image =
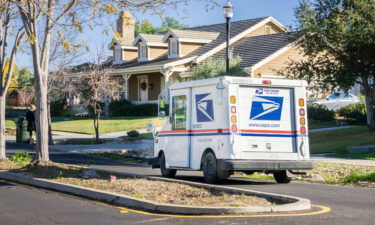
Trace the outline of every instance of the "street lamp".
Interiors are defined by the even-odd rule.
[[[223,7],[224,11],[224,15],[226,19],[226,38],[227,36],[226,45],[226,73],[228,76],[229,72],[229,50],[230,32],[230,20],[233,16],[233,7],[230,1],[228,0],[225,6]]]

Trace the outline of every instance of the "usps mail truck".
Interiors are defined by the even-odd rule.
[[[306,82],[299,80],[269,79],[236,77],[226,76],[217,78],[177,83],[170,86],[169,91],[169,120],[159,133],[154,136],[154,157],[148,161],[155,168],[160,168],[163,177],[174,177],[177,170],[203,170],[205,181],[211,183],[227,178],[237,170],[249,174],[256,172],[272,173],[277,183],[286,183],[290,182],[287,171],[312,169],[312,164],[309,160],[309,146],[306,107]],[[160,100],[160,108],[164,107],[163,99]]]

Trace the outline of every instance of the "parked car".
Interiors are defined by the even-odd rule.
[[[328,109],[333,110],[337,110],[342,107],[352,104],[359,103],[360,101],[360,99],[356,96],[352,94],[343,92],[334,92],[326,97],[325,99],[321,99],[315,100],[310,102],[310,104],[320,104],[325,105]]]

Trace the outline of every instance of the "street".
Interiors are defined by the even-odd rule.
[[[313,215],[308,214],[297,216],[293,216],[286,214],[262,217],[251,216],[247,217],[240,216],[228,217],[177,217],[172,215],[162,216],[122,209],[105,204],[68,195],[21,185],[15,185],[2,181],[0,185],[0,194],[1,198],[0,205],[0,224],[158,224],[162,225],[167,224],[374,224],[372,215],[375,209],[375,189],[298,183],[278,184],[272,181],[264,181],[235,178],[219,184],[232,187],[298,196],[310,199],[313,205],[318,205],[331,208],[330,212]],[[159,174],[159,170],[154,170],[144,166],[134,166],[119,162],[110,162],[82,155],[69,154],[57,152],[51,152],[51,160],[58,162],[62,162],[80,165],[91,162],[91,168],[99,168],[144,174]],[[199,172],[178,172],[176,178],[199,182],[203,182],[203,178]],[[17,146],[7,146],[12,151],[17,151]]]

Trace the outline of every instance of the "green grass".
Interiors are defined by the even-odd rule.
[[[358,127],[347,128],[336,130],[326,131],[314,133],[309,134],[310,140],[310,151],[312,154],[321,153],[345,153],[348,146],[358,146],[375,145],[375,132],[368,132],[367,127],[362,126]]]
[[[357,183],[361,181],[367,181],[374,182],[375,180],[375,172],[365,173],[361,173],[361,171],[354,171],[351,173],[342,180],[343,183]]]
[[[272,180],[275,178],[271,175],[268,175],[260,173],[254,173],[250,175],[247,175],[245,174],[240,177],[248,178],[257,179],[268,180]]]
[[[100,120],[99,129],[100,134],[128,130],[133,130],[137,129],[146,128],[146,123],[152,123],[156,126],[160,126],[164,125],[165,121],[157,118],[158,117],[113,117],[111,118],[104,118]],[[95,134],[93,123],[93,119],[84,119],[78,120],[66,121],[52,124],[52,130],[79,133],[91,134]]]
[[[375,160],[375,151],[365,152],[349,153],[350,152],[343,153],[337,153],[330,155],[327,156],[331,157],[345,158],[354,159],[358,159],[371,160]]]
[[[87,155],[100,158],[112,160],[116,160],[125,162],[130,163],[138,163],[136,162],[138,161],[133,158],[127,157],[123,155],[115,153],[110,153],[106,152],[104,153],[89,153],[85,154]]]
[[[324,128],[335,127],[337,126],[336,123],[335,119],[334,121],[321,121],[310,119],[309,118],[308,123],[309,129],[315,129]]]

